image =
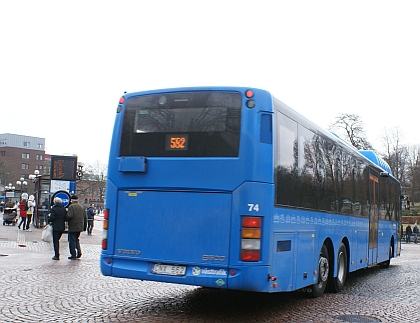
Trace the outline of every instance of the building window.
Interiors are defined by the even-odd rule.
[[[4,151],[0,151],[0,156],[6,156],[6,152]]]
[[[1,140],[0,143],[0,145],[7,145],[7,140]]]
[[[37,146],[37,148],[42,149],[43,149],[43,144],[42,143],[38,143]]]
[[[30,146],[30,142],[24,141],[23,144],[24,147],[29,147]]]
[[[39,160],[43,160],[43,155],[36,155],[36,159]]]
[[[29,169],[29,164],[27,164],[23,163],[22,165],[22,169],[26,169],[25,170]]]
[[[30,159],[30,154],[28,153],[22,153],[22,158],[25,159]]]

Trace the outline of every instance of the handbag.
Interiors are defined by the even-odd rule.
[[[53,230],[52,225],[48,224],[43,228],[41,239],[46,242],[51,242],[52,240]]]

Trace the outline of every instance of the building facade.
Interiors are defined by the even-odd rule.
[[[38,170],[40,175],[49,173],[49,159],[45,152],[45,138],[35,137],[5,133],[0,135],[0,181],[3,185],[7,185],[10,183],[18,189],[31,192],[33,189],[33,184],[29,179],[29,175],[34,174],[35,170]],[[26,188],[15,183],[21,179],[22,177],[28,184]]]
[[[30,175],[37,173],[44,179],[49,181],[51,168],[51,155],[45,153],[45,138],[35,137],[6,133],[0,134],[0,197],[4,194],[9,183],[15,187],[15,199],[18,199],[22,191],[31,194],[37,191],[34,181],[30,179]],[[76,193],[79,197],[80,202],[86,206],[93,202],[98,208],[103,206],[104,202],[105,180],[103,174],[95,176],[91,174],[77,180],[76,189]],[[41,202],[46,198],[50,198],[53,192],[49,190],[54,188],[45,186],[37,188],[43,191],[38,200]],[[20,185],[16,183],[23,177],[26,185]]]

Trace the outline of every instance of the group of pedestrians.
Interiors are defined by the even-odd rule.
[[[58,197],[54,198],[53,204],[47,221],[52,225],[52,236],[54,252],[53,260],[60,260],[60,250],[59,246],[61,237],[66,229],[66,223],[67,221],[68,243],[70,255],[68,258],[72,260],[81,258],[82,254],[80,243],[80,233],[84,231],[91,236],[94,225],[94,217],[96,214],[94,204],[91,204],[86,210],[82,205],[78,203],[78,196],[72,195],[67,209],[63,206],[62,199]],[[19,215],[20,221],[17,228],[21,230],[31,231],[30,226],[35,209],[36,204],[34,194],[28,197],[28,193],[23,193],[20,202],[12,203],[10,198],[3,207],[8,208],[14,208]]]
[[[415,223],[413,228],[411,228],[411,225],[407,225],[407,226],[405,230],[406,239],[406,243],[410,243],[411,241],[411,236],[414,235],[414,243],[416,244],[418,243],[419,233],[420,232],[418,227],[417,224],[418,223]]]
[[[34,195],[30,195],[28,199],[28,194],[24,193],[23,192],[22,197],[22,198],[18,206],[19,211],[20,223],[19,222],[18,227],[20,230],[22,225],[22,230],[32,231],[30,228],[30,226],[34,212],[36,204]]]
[[[82,252],[79,239],[81,232],[86,231],[88,222],[86,213],[83,206],[78,203],[78,197],[72,194],[70,203],[67,210],[62,204],[62,199],[58,197],[54,198],[54,204],[51,210],[49,220],[53,229],[53,243],[54,253],[53,260],[60,260],[60,253],[59,242],[61,237],[65,230],[65,222],[68,222],[68,243],[70,256],[67,258],[73,260],[78,259],[82,256]]]

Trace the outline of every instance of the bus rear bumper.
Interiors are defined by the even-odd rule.
[[[153,273],[152,269],[155,263],[136,259],[103,255],[101,255],[101,271],[103,275],[108,276],[133,279],[181,284],[206,287],[210,288],[227,289],[261,292],[280,292],[275,281],[270,281],[269,266],[261,265],[249,266],[230,268],[226,266],[206,265],[201,264],[191,265],[186,265],[185,274],[177,276],[178,275],[159,274]]]

